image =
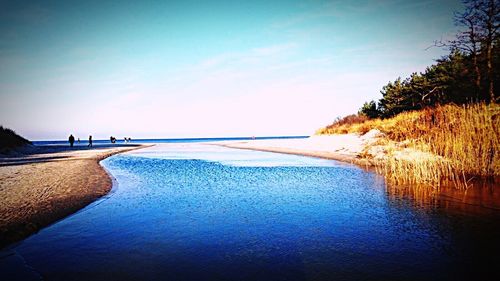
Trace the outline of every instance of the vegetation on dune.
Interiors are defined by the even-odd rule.
[[[401,157],[389,157],[387,163],[379,163],[383,168],[383,172],[394,180],[405,182],[428,183],[436,186],[446,181],[451,181],[457,186],[466,188],[469,180],[476,177],[491,178],[500,176],[500,106],[496,104],[473,104],[464,106],[450,105],[440,106],[419,111],[403,113],[393,118],[382,127],[386,132],[388,138],[397,142],[404,143],[410,148],[427,153],[428,157],[417,156],[416,159]],[[378,122],[384,123],[384,119]]]
[[[357,114],[339,118],[330,125],[317,131],[317,134],[337,134],[354,133],[363,134],[373,129],[379,129],[385,136],[368,148],[360,157],[372,158],[379,170],[392,180],[405,183],[425,183],[437,187],[445,181],[451,181],[460,187],[467,187],[469,180],[475,177],[500,177],[499,141],[500,131],[500,109],[498,92],[500,73],[495,70],[500,69],[499,31],[500,27],[500,0],[465,0],[465,12],[455,14],[455,21],[461,29],[454,39],[444,42],[436,42],[436,46],[450,48],[450,54],[440,59],[422,73],[414,73],[406,79],[399,78],[383,87],[381,100],[364,103]],[[371,152],[376,147],[384,151],[385,157],[375,157]]]
[[[352,114],[342,118],[338,117],[332,124],[324,128],[319,129],[315,134],[345,134],[350,133],[354,131],[363,134],[368,131],[352,130],[354,125],[362,124],[370,119],[365,116],[357,114]]]
[[[29,144],[31,144],[31,142],[20,136],[13,131],[13,130],[0,126],[0,152],[7,151],[11,149]]]
[[[389,179],[401,183],[424,183],[437,186],[447,181],[452,181],[456,186],[465,187],[470,179],[476,177],[500,177],[500,105],[494,103],[490,104],[480,103],[479,104],[459,105],[451,104],[415,111],[403,112],[391,118],[381,119],[369,119],[359,122],[338,122],[318,131],[319,134],[354,133],[363,134],[372,129],[380,130],[385,137],[374,145],[383,148],[386,157],[377,159],[374,162],[380,171],[384,173]],[[369,149],[363,156],[368,159],[374,156],[370,154]]]

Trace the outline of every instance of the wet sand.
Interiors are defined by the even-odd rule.
[[[112,178],[99,164],[100,161],[114,154],[137,149],[146,146],[132,145],[97,145],[90,149],[85,146],[79,146],[72,148],[65,146],[30,147],[14,155],[0,156],[0,248],[25,238],[36,231],[75,212],[108,193],[112,187]]]

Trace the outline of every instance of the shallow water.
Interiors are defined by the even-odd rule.
[[[393,188],[387,188],[383,179],[374,173],[340,162],[297,156],[231,149],[201,144],[164,144],[111,157],[101,163],[116,179],[116,186],[110,195],[75,214],[41,231],[9,250],[13,255],[3,261],[2,280],[38,277],[48,280],[427,280],[457,280],[498,275],[496,268],[489,266],[493,260],[500,260],[499,211],[491,209],[469,211],[469,205],[437,199],[428,202],[408,193],[400,193]],[[18,266],[6,271],[6,260]],[[16,259],[26,263],[20,267]]]

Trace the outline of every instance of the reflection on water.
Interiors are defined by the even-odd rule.
[[[398,208],[411,208],[420,213],[426,219],[432,217],[437,230],[442,236],[443,249],[448,255],[450,270],[464,273],[457,276],[457,280],[498,280],[500,272],[494,264],[500,259],[500,244],[499,240],[500,228],[500,201],[498,185],[495,181],[475,181],[471,187],[465,191],[450,187],[443,187],[439,189],[433,189],[423,186],[386,186],[386,193],[390,204]]]
[[[393,201],[402,198],[411,202],[418,208],[444,208],[451,212],[459,212],[465,214],[489,215],[496,214],[500,211],[500,194],[499,183],[494,180],[478,180],[471,182],[468,190],[461,190],[451,186],[447,186],[439,188],[429,188],[428,186],[392,185],[388,184],[386,187],[388,197]]]
[[[380,176],[351,165],[320,159],[251,151],[236,150],[205,145],[164,145],[108,158],[102,163],[116,178],[118,186],[109,197],[27,239],[10,251],[46,280],[451,280],[472,279],[486,275],[492,280],[498,273],[489,263],[499,259],[499,211],[478,206],[488,212],[470,211],[471,205],[437,196],[428,189],[415,189],[388,187]]]

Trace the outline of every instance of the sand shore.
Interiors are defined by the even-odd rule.
[[[281,139],[261,140],[239,141],[230,141],[218,143],[217,144],[225,147],[243,149],[300,155],[329,159],[352,163],[363,166],[373,166],[373,162],[360,156],[366,148],[377,140],[377,131],[360,136],[356,134],[309,136],[309,138],[295,139]]]
[[[109,192],[112,187],[112,179],[99,164],[100,161],[114,154],[145,147],[137,145],[98,145],[91,149],[84,146],[70,148],[66,146],[57,146],[35,147],[28,148],[16,155],[0,156],[0,248],[26,237],[44,227],[84,207]]]

